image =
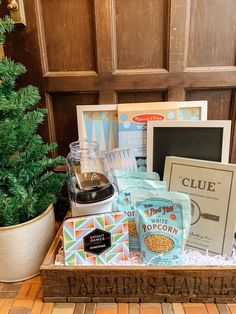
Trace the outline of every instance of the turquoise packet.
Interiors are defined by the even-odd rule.
[[[187,232],[186,227],[189,231],[191,220],[184,219],[185,212],[189,212],[191,216],[191,204],[189,195],[177,192],[161,192],[156,197],[143,200],[136,203],[135,219],[138,232],[141,255],[144,263],[150,265],[179,265],[181,262],[181,258],[185,245]]]
[[[159,174],[155,172],[148,172],[132,171],[116,170],[115,168],[114,173],[114,174],[117,180],[118,180],[121,178],[127,178],[138,179],[155,180],[160,180]]]
[[[116,206],[117,198],[120,192],[121,191],[134,187],[145,185],[147,184],[149,186],[146,188],[152,188],[151,183],[152,182],[160,181],[159,180],[159,175],[155,172],[149,172],[129,171],[123,170],[113,169],[113,175],[116,188],[115,191],[115,196],[113,200],[113,211],[116,211]],[[153,188],[157,187],[156,186],[156,183],[154,183]]]
[[[146,199],[154,197],[157,193],[157,191],[166,191],[166,183],[161,181],[153,181],[143,180],[128,179],[119,182],[122,183],[119,188],[120,188],[119,195],[115,199],[115,203],[113,207],[115,211],[120,211],[126,213],[128,217],[129,237],[129,247],[130,251],[139,251],[140,247],[139,242],[138,233],[135,220],[136,204],[137,202],[142,201]]]

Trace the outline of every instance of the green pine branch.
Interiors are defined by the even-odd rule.
[[[0,122],[0,159],[3,158],[3,159],[10,158],[16,151],[20,151],[24,149],[30,142],[33,138],[37,130],[39,124],[43,122],[45,111],[45,109],[38,108],[33,111],[28,112],[23,115],[19,114],[12,119],[8,118]]]
[[[0,226],[9,226],[17,224],[20,221],[20,217],[17,205],[17,200],[15,200],[12,198],[7,197],[7,195],[1,194],[1,191],[0,193]]]
[[[12,90],[15,86],[15,83],[18,76],[25,73],[26,71],[25,67],[21,64],[20,63],[16,63],[12,60],[6,57],[4,57],[0,62],[0,94],[2,94],[6,96],[6,97],[10,97],[12,92]]]
[[[53,171],[54,167],[65,163],[65,159],[59,156],[51,159],[50,154],[55,148],[57,144],[45,144],[42,139],[37,133],[38,127],[43,121],[47,110],[36,107],[40,99],[38,89],[30,85],[17,90],[15,88],[17,77],[27,71],[22,64],[15,62],[9,58],[3,57],[0,61],[0,165],[0,226],[8,226],[18,224],[29,220],[44,212],[48,206],[56,201],[56,197],[64,183],[65,175]],[[13,29],[13,23],[8,16],[0,20],[0,44],[4,44],[6,33]]]
[[[3,44],[5,41],[5,34],[12,31],[14,27],[14,23],[10,17],[8,16],[4,16],[6,17],[0,18],[0,44]],[[0,3],[1,5],[1,0]]]
[[[40,98],[39,94],[38,89],[30,85],[28,87],[22,88],[17,91],[12,91],[10,95],[8,95],[8,99],[5,95],[0,95],[0,120],[2,120],[7,117],[11,117],[12,118],[17,115],[22,114],[28,109],[32,108],[33,106],[39,102]]]

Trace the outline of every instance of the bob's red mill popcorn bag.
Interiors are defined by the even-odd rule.
[[[161,192],[157,197],[141,201],[136,203],[136,221],[139,239],[141,255],[144,263],[150,265],[179,265],[181,261],[181,257],[188,234],[191,217],[190,215],[191,209],[190,199],[188,195],[182,193],[172,192]]]
[[[118,185],[119,191],[119,197],[115,198],[114,205],[116,211],[125,212],[128,218],[129,240],[129,247],[130,251],[140,251],[139,242],[137,230],[135,221],[136,203],[139,201],[151,198],[156,196],[158,191],[162,190],[166,192],[166,183],[159,181],[159,176],[155,173],[135,172],[127,171],[129,172],[120,171],[116,171],[116,177]]]

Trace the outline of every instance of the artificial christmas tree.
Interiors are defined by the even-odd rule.
[[[0,176],[0,252],[1,256],[0,265],[0,281],[14,281],[31,277],[37,273],[40,265],[54,234],[55,229],[53,208],[48,206],[56,201],[56,196],[63,184],[64,180],[63,174],[53,172],[52,168],[65,162],[61,156],[53,159],[48,156],[49,152],[55,149],[55,144],[45,145],[37,131],[38,125],[42,123],[46,110],[35,107],[40,98],[37,88],[29,86],[16,90],[15,85],[17,77],[26,71],[24,66],[4,56],[0,61]],[[5,34],[13,29],[13,22],[8,16],[0,20],[0,44],[4,44]],[[21,270],[17,271],[16,275],[12,276],[13,271],[21,264],[29,269],[29,262],[39,258],[32,269],[25,273],[25,269],[20,275]],[[19,253],[15,247],[18,240],[21,242],[17,245],[23,255],[23,261],[20,260]],[[40,225],[41,231],[30,225],[35,221]],[[16,227],[20,228],[20,233],[12,234]],[[43,239],[39,232],[44,233],[47,239]],[[6,274],[8,270],[10,274],[9,280]],[[46,227],[46,219],[50,225]],[[23,227],[29,228],[23,232]],[[14,261],[11,265],[12,254]],[[47,213],[49,218],[45,218]],[[24,252],[24,244],[26,247]]]
[[[31,109],[40,99],[37,88],[30,86],[17,90],[14,89],[16,78],[21,74],[25,72],[24,66],[9,59],[4,57],[0,63],[0,162],[1,166],[0,171],[0,226],[6,226],[21,223],[33,218],[42,213],[49,204],[55,201],[55,196],[62,185],[63,181],[62,179],[63,175],[52,171],[47,171],[48,168],[54,167],[65,161],[60,157],[52,159],[48,157],[48,153],[55,148],[55,144],[48,145],[44,144],[41,137],[36,133],[38,125],[42,122],[45,114],[45,109],[35,108]],[[10,18],[6,17],[5,19],[0,20],[0,43],[4,42],[4,32],[11,30],[13,25]]]

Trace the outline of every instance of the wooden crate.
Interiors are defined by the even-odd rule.
[[[130,302],[202,302],[231,303],[236,302],[236,267],[229,266],[219,267],[169,267],[137,266],[133,267],[129,266],[76,266],[72,267],[66,266],[57,266],[53,264],[57,253],[61,245],[61,236],[62,228],[60,228],[44,260],[40,270],[42,282],[44,301],[49,302]]]

